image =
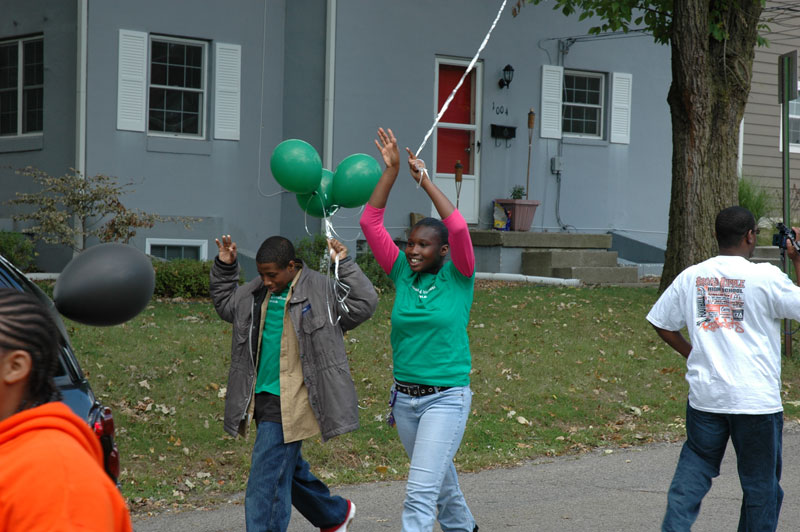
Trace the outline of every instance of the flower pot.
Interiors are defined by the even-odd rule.
[[[511,219],[510,229],[513,231],[529,231],[533,220],[536,208],[540,205],[540,202],[535,200],[511,199],[496,199],[494,201],[502,206],[505,210],[509,212]]]

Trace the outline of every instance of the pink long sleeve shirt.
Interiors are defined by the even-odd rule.
[[[367,205],[360,221],[361,227],[377,261],[395,283],[396,293],[392,316],[391,338],[395,379],[404,382],[441,386],[468,386],[471,359],[467,329],[474,288],[474,253],[466,222],[457,210],[442,221],[448,229],[451,261],[444,264],[437,273],[418,273],[411,270],[405,255],[395,244],[383,224],[384,210]]]

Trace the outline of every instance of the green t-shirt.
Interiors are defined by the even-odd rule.
[[[256,382],[255,393],[266,392],[280,396],[280,357],[281,339],[283,330],[284,310],[289,289],[289,287],[279,294],[269,293],[269,297],[261,341],[261,350]]]
[[[396,293],[392,316],[391,342],[393,351],[394,377],[400,381],[438,386],[468,386],[471,361],[467,329],[474,288],[474,274],[468,278],[461,274],[451,262],[446,262],[436,274],[412,272],[405,255],[401,250],[389,275],[396,284]]]

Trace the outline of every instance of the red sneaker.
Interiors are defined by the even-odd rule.
[[[325,528],[321,529],[321,532],[346,532],[348,528],[348,524],[352,521],[355,516],[356,510],[356,505],[349,500],[347,500],[348,508],[347,515],[345,519],[342,523],[338,525],[333,527]]]

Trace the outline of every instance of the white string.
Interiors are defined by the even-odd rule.
[[[445,102],[442,108],[438,114],[433,124],[426,134],[421,144],[415,153],[415,158],[421,152],[435,128],[448,108],[455,95],[473,68],[480,54],[488,42],[489,38],[499,19],[508,0],[504,0],[489,30],[475,55],[472,59],[463,75]]]

